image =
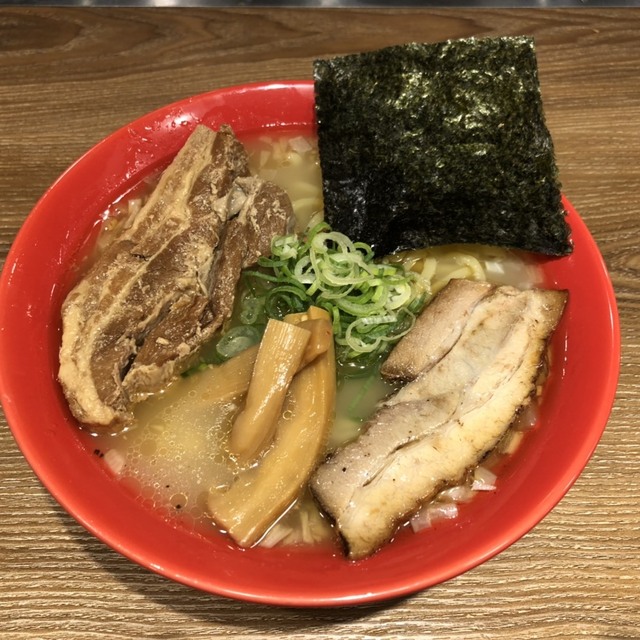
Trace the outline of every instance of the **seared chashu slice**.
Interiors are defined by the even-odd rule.
[[[216,132],[198,125],[163,175],[148,201],[105,250],[65,300],[62,310],[63,332],[60,354],[59,378],[73,414],[79,421],[99,429],[116,429],[132,421],[131,404],[163,384],[188,363],[195,350],[212,335],[226,315],[217,312],[212,306],[212,293],[215,288],[219,252],[229,217],[239,214],[247,199],[237,206],[227,198],[237,179],[250,176],[246,151],[227,126]],[[291,209],[288,201],[280,212],[280,232],[286,228]],[[172,331],[171,326],[187,327],[186,334]],[[257,181],[250,189],[260,187]]]
[[[566,301],[567,292],[536,289],[522,291],[509,287],[486,287],[477,283],[469,282],[462,286],[477,289],[478,296],[461,330],[453,345],[447,344],[438,362],[429,362],[418,376],[381,404],[360,437],[337,452],[316,471],[311,483],[312,491],[323,508],[335,522],[352,559],[360,559],[373,553],[393,536],[399,525],[444,487],[459,483],[468,469],[474,466],[497,444],[521,408],[529,402],[535,388],[548,339],[560,319]],[[446,331],[443,338],[447,343],[452,339]],[[411,332],[403,340],[411,339]]]
[[[410,333],[396,345],[381,367],[381,375],[386,378],[407,381],[415,379],[423,370],[439,361],[453,346],[459,338],[464,327],[477,303],[494,289],[494,285],[484,282],[477,282],[470,284],[469,280],[453,279],[439,293],[418,317]]]

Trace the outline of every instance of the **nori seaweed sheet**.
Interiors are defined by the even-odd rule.
[[[453,40],[435,44],[408,44],[314,62],[315,98],[326,220],[335,229],[372,246],[378,256],[399,250],[453,243],[474,243],[499,245],[559,256],[572,252],[562,201],[552,141],[544,119],[533,39],[522,36],[516,37]]]

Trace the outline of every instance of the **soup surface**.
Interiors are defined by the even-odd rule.
[[[210,488],[229,486],[240,467],[227,449],[228,432],[241,401],[211,402],[212,369],[205,368],[177,379],[167,390],[135,407],[136,427],[115,435],[88,436],[90,447],[130,489],[141,503],[177,520],[183,525],[207,533],[213,526],[205,508]],[[452,277],[485,280],[497,284],[510,284],[523,288],[541,284],[541,275],[533,259],[522,253],[493,247],[467,245],[440,247],[403,253],[386,258],[417,273],[429,297],[435,295]],[[294,131],[273,135],[265,135],[243,140],[249,154],[253,172],[284,187],[291,197],[296,218],[296,231],[301,232],[322,219],[322,185],[316,140]],[[378,401],[394,391],[393,385],[382,380],[375,365],[339,371],[336,416],[327,447],[328,452],[355,438]],[[268,546],[276,544],[314,543],[333,539],[333,532],[308,495],[303,495],[259,543]],[[104,230],[99,238],[96,251],[100,251],[127,217],[139,209],[155,184],[156,176],[148,179],[112,206],[105,216]],[[437,499],[438,504],[469,498],[468,492],[450,490]],[[475,479],[476,488],[492,488],[493,476],[483,471]],[[513,451],[523,431],[515,429],[501,450]],[[206,359],[216,360],[216,342],[202,350]],[[247,346],[259,339],[260,332],[245,335]],[[439,510],[443,517],[454,517],[454,510],[445,508]],[[471,475],[468,489],[475,480]]]

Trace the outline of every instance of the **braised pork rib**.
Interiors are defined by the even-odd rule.
[[[73,414],[81,422],[99,429],[116,429],[132,421],[131,405],[158,390],[188,365],[195,351],[216,332],[230,315],[240,269],[256,261],[259,256],[269,252],[272,237],[286,232],[293,212],[287,195],[274,185],[250,176],[246,151],[228,126],[216,131],[199,124],[163,175],[147,202],[119,233],[63,302],[62,314],[63,326],[59,378]]]

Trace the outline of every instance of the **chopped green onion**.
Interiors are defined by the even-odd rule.
[[[259,269],[245,272],[245,277],[250,279],[250,293],[257,301],[253,303],[270,317],[281,318],[288,313],[305,311],[312,304],[328,310],[333,323],[339,362],[344,365],[364,362],[371,363],[410,330],[426,297],[420,281],[413,272],[406,271],[402,265],[374,262],[373,248],[361,242],[352,242],[346,235],[331,230],[327,223],[321,222],[313,227],[305,236],[288,235],[275,238],[272,243],[272,255],[259,260]]]

